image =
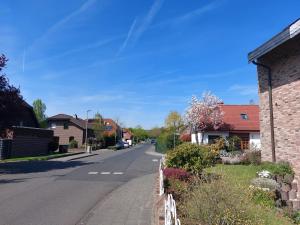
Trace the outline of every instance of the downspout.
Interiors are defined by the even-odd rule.
[[[272,157],[272,162],[276,162],[275,142],[274,131],[274,125],[273,108],[272,90],[272,77],[271,68],[268,66],[261,63],[255,62],[257,61],[253,61],[251,62],[257,66],[260,66],[266,69],[267,69],[268,73],[268,86],[269,100],[270,118],[271,137],[271,141]]]

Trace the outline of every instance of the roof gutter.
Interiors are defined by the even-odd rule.
[[[272,89],[272,75],[271,68],[268,66],[264,64],[258,62],[254,60],[251,62],[257,66],[260,66],[267,70],[268,72],[268,85],[269,103],[270,120],[271,136],[271,140],[272,158],[272,162],[276,162],[276,155],[275,146],[274,123],[273,110],[273,106]]]

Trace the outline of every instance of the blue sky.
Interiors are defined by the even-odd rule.
[[[206,90],[210,90],[221,98],[226,104],[247,104],[251,98],[258,102],[257,91],[257,80],[255,66],[247,63],[247,53],[270,38],[299,17],[300,1],[246,0],[194,0],[189,1],[175,0],[130,0],[126,1],[116,0],[0,0],[0,53],[5,53],[10,60],[6,72],[11,82],[20,88],[25,99],[31,104],[34,99],[41,98],[47,105],[46,115],[51,116],[58,113],[77,114],[84,117],[87,109],[91,109],[93,114],[98,111],[106,117],[117,118],[126,126],[142,125],[146,128],[162,125],[165,117],[171,109],[183,113],[191,96],[200,94]]]

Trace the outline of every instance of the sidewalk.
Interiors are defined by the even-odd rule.
[[[97,155],[101,152],[112,151],[112,150],[105,149],[102,149],[94,151],[91,153],[87,153],[85,152],[74,155],[63,157],[52,159],[48,161],[56,161],[65,162],[73,160],[78,159],[89,157]]]
[[[107,198],[100,202],[78,225],[146,225],[150,225],[154,223],[153,213],[153,209],[156,179],[157,174],[150,174],[131,180],[130,182],[126,183],[108,195]]]

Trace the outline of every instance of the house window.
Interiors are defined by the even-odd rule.
[[[68,129],[69,127],[68,123],[66,122],[63,124],[64,128],[64,129]]]
[[[107,131],[111,131],[112,130],[112,126],[105,126],[105,130]]]
[[[220,138],[220,136],[218,135],[208,135],[208,144],[213,144],[217,141],[216,140]]]
[[[249,119],[247,114],[243,113],[241,115],[241,119],[246,120],[248,120]]]
[[[75,139],[74,136],[70,136],[69,138],[69,142],[73,141]]]
[[[56,123],[51,123],[51,128],[54,129],[56,128]]]

